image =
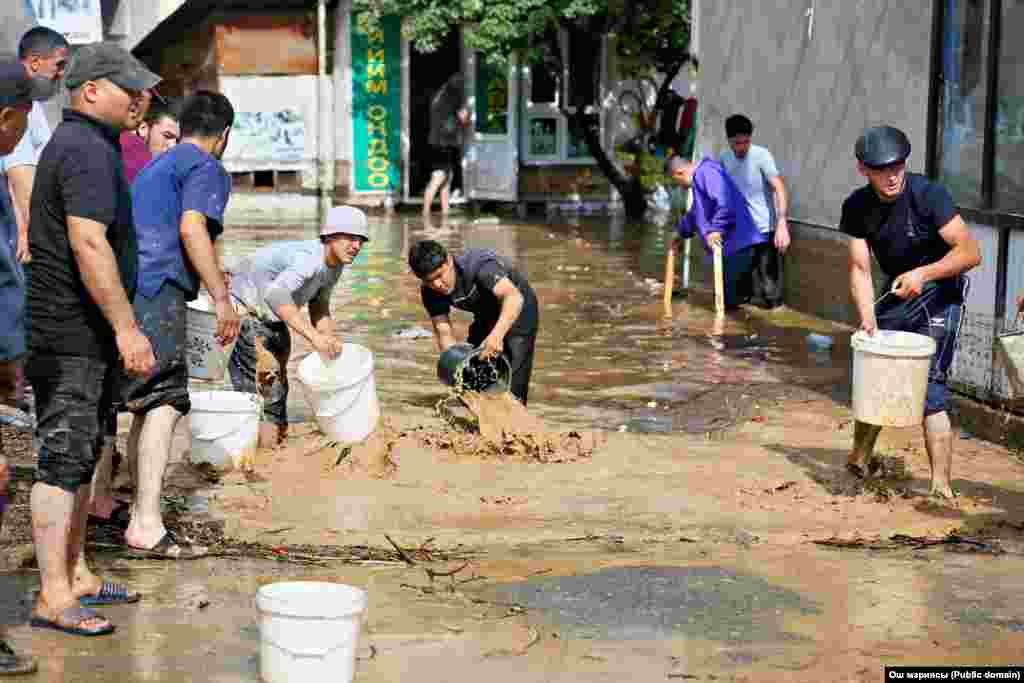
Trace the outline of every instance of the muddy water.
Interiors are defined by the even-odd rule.
[[[832,351],[814,352],[805,339],[813,323],[787,312],[751,316],[742,310],[717,325],[710,310],[711,294],[698,288],[676,296],[673,321],[661,320],[661,291],[652,286],[661,281],[667,230],[652,225],[630,225],[606,218],[557,223],[476,221],[467,216],[425,224],[418,215],[372,220],[373,239],[343,278],[333,300],[338,332],[348,340],[368,346],[375,354],[381,402],[400,411],[403,404],[432,405],[444,392],[435,375],[437,353],[430,338],[411,340],[395,336],[416,326],[427,332],[431,327],[420,302],[418,283],[408,272],[404,257],[409,246],[421,238],[437,239],[456,252],[469,247],[490,248],[511,259],[530,279],[541,305],[541,325],[530,397],[532,411],[572,426],[648,432],[709,432],[728,425],[756,404],[759,394],[775,397],[781,387],[804,387],[829,394],[841,392],[848,376],[849,350],[840,334]],[[315,233],[312,225],[298,226],[231,226],[226,233],[225,252],[228,262],[276,240],[307,238]],[[308,409],[294,391],[289,408],[293,419],[308,419]],[[471,318],[459,312],[452,312],[458,333],[463,336]],[[299,341],[296,359],[304,348]]]

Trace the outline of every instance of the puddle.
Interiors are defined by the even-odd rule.
[[[717,567],[625,567],[609,569],[586,575],[536,578],[524,583],[498,586],[495,590],[502,600],[519,604],[529,609],[541,610],[545,617],[572,637],[607,640],[643,640],[685,637],[734,643],[791,640],[798,637],[786,632],[782,625],[784,613],[818,614],[818,606],[792,591],[776,586],[759,577]]]
[[[338,332],[345,340],[365,345],[374,352],[378,390],[383,404],[403,405],[436,387],[437,399],[445,392],[435,377],[437,354],[432,338],[394,339],[396,332],[414,327],[430,329],[420,298],[418,281],[406,272],[405,251],[420,238],[438,239],[456,253],[466,248],[489,248],[510,259],[527,275],[539,298],[541,324],[531,390],[531,411],[582,428],[615,429],[624,424],[632,431],[652,433],[717,431],[730,426],[725,396],[716,393],[722,386],[747,388],[755,400],[762,386],[783,384],[821,388],[849,382],[849,345],[837,334],[832,350],[815,352],[808,346],[807,331],[792,312],[751,315],[743,310],[716,324],[709,294],[698,287],[675,300],[672,323],[661,321],[661,297],[649,284],[661,280],[666,234],[662,227],[603,218],[555,222],[502,221],[501,228],[453,219],[444,230],[426,230],[419,216],[398,214],[391,219],[371,218],[372,239],[336,288],[331,307]],[[225,259],[230,263],[275,240],[311,238],[315,233],[314,225],[228,227],[224,241]],[[289,420],[297,421],[311,418],[294,382],[289,400]],[[470,318],[455,310],[453,317],[457,338],[464,338]],[[292,364],[297,364],[308,349],[296,335]],[[658,402],[657,412],[644,411],[650,401]]]

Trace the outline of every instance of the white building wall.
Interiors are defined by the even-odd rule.
[[[290,155],[275,153],[273,147],[263,146],[261,152],[254,153],[252,147],[247,147],[242,136],[235,133],[224,157],[224,163],[229,172],[275,171],[298,171],[302,173],[302,185],[304,189],[317,189],[317,177],[318,131],[317,126],[318,106],[317,76],[278,76],[220,77],[220,90],[229,98],[240,115],[259,113],[270,115],[283,110],[293,110],[302,117],[303,149],[299,158],[289,158]],[[328,103],[333,97],[333,87],[329,79],[327,85]]]

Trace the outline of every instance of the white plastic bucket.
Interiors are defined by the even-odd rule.
[[[342,443],[353,443],[361,441],[373,432],[380,414],[373,367],[373,355],[366,347],[345,342],[342,353],[337,359],[325,363],[318,353],[310,353],[298,366],[298,378],[306,399],[315,416],[321,431]]]
[[[936,349],[935,341],[928,336],[906,332],[879,330],[872,337],[859,330],[850,340],[853,351],[853,412],[856,420],[873,425],[899,427],[919,425],[923,421],[930,363]]]
[[[262,405],[260,397],[255,394],[227,391],[190,392],[192,408],[188,418],[192,440],[188,458],[192,464],[208,463],[220,471],[229,471],[253,460],[258,444],[259,423]]]
[[[362,619],[367,606],[366,591],[347,585],[322,582],[300,582],[269,583],[259,589],[256,602],[260,615],[260,675],[265,683],[350,683],[354,677],[355,659]]]
[[[204,292],[200,292],[197,299],[187,303],[186,324],[186,350],[190,377],[201,380],[218,381],[222,380],[227,369],[228,362],[235,342],[223,347],[216,338],[217,320],[214,304]]]

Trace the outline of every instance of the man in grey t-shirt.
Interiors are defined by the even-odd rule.
[[[291,329],[303,336],[322,357],[335,358],[342,352],[342,343],[334,334],[329,308],[331,294],[345,266],[352,263],[369,237],[367,217],[361,210],[348,206],[330,208],[318,240],[283,242],[260,249],[249,259],[228,269],[231,274],[231,293],[234,300],[248,311],[251,317],[243,321],[240,333],[230,361],[230,374],[236,390],[262,394],[265,400],[260,427],[260,446],[272,446],[283,441],[287,433],[288,360],[291,354]],[[308,304],[308,318],[300,310]]]
[[[768,234],[768,240],[755,247],[752,274],[752,289],[750,302],[766,308],[775,308],[783,303],[783,270],[782,257],[790,243],[787,218],[788,198],[785,186],[772,155],[766,148],[751,144],[753,125],[748,117],[737,114],[726,119],[726,131],[731,149],[721,154],[720,161],[747,200],[747,204],[755,223],[762,233]]]

